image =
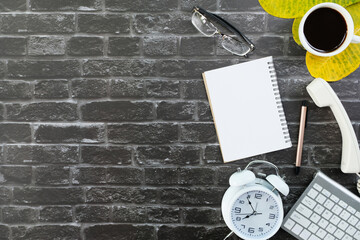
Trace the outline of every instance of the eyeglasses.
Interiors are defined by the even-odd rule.
[[[244,35],[229,23],[220,17],[201,8],[196,6],[193,10],[192,19],[192,23],[199,32],[208,37],[214,36],[216,34],[220,34],[222,37],[221,43],[222,47],[231,53],[236,55],[241,56],[247,57],[247,54],[253,51],[255,48],[254,44]],[[218,25],[223,28],[230,32],[230,33],[236,37],[221,33],[215,25]]]

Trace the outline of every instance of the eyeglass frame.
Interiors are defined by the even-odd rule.
[[[222,37],[226,36],[235,40],[238,41],[237,39],[226,34],[221,33],[217,27],[213,24],[214,22],[225,28],[225,29],[229,31],[236,36],[241,38],[242,39],[248,44],[249,48],[249,50],[243,54],[238,54],[232,53],[239,56],[248,57],[247,54],[255,50],[255,47],[253,43],[244,35],[238,30],[234,27],[228,22],[219,16],[213,13],[211,13],[200,7],[196,6],[193,8],[193,12],[197,12],[206,18],[211,23],[212,23],[216,30],[215,34],[217,33],[221,35]],[[225,49],[228,51],[230,50]]]

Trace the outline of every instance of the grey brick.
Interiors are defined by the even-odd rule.
[[[237,29],[241,32],[244,33],[261,33],[265,32],[265,14],[263,13],[233,13],[231,14],[219,14],[219,15],[230,23]]]
[[[1,37],[0,40],[0,56],[22,56],[26,54],[26,38],[22,37]],[[1,2],[0,4],[0,10],[1,8]]]
[[[184,219],[184,223],[189,224],[215,224],[219,223],[221,218],[220,215],[220,211],[216,209],[208,208],[185,208],[184,210],[183,208]]]
[[[159,34],[190,34],[198,32],[189,20],[189,16],[187,16],[175,13],[170,14],[149,14],[135,15],[135,19],[133,24],[134,30],[137,34],[150,34],[150,33],[154,35]]]
[[[138,164],[143,165],[166,165],[170,164],[183,165],[195,165],[199,164],[200,148],[195,146],[146,146],[142,147],[138,147],[136,150],[136,154],[135,157]]]
[[[294,172],[294,167],[284,168],[281,169],[280,174],[283,176],[285,176],[285,180],[290,186],[291,187],[293,185],[302,186],[306,186],[310,183],[314,176],[314,175],[317,171],[317,169],[309,168],[302,166],[301,173],[300,171],[299,176],[295,175]]]
[[[337,123],[319,124],[314,124],[308,123],[307,126],[306,133],[304,139],[304,143],[307,144],[336,144],[341,143],[341,135],[340,130],[338,127]]]
[[[324,166],[320,168],[321,171],[328,176],[332,176],[332,179],[342,185],[347,186],[352,185],[350,186],[355,186],[355,185],[357,178],[355,175],[345,178],[342,175],[343,173],[339,167],[326,167]]]
[[[305,56],[306,54],[306,50],[300,46],[294,41],[292,37],[289,37],[288,44],[287,54],[290,56]]]
[[[158,239],[166,239],[179,240],[183,239],[192,240],[199,239],[203,238],[206,232],[206,228],[204,227],[183,226],[169,226],[163,225],[165,226],[160,226],[158,231],[157,234]]]
[[[143,240],[152,239],[154,236],[154,227],[150,226],[137,226],[121,224],[113,224],[109,225],[100,225],[90,226],[85,228],[84,232],[86,239],[90,240],[105,239],[113,240],[118,239],[129,239],[133,238],[134,239]]]
[[[209,106],[208,102],[198,102],[197,113],[199,121],[213,121],[211,110],[210,106]]]
[[[193,8],[195,6],[200,6],[204,8],[209,11],[215,11],[217,8],[217,4],[216,0],[182,0],[184,1],[180,1],[180,4],[181,10],[190,12]]]
[[[1,186],[0,189],[0,204],[6,205],[4,204],[10,204],[12,196],[12,189],[10,188],[5,187]]]
[[[331,146],[327,145],[328,146],[315,146],[311,149],[310,158],[311,159],[311,163],[319,167],[323,166],[327,164],[340,164],[341,162],[341,154],[342,146],[340,145],[335,145]]]
[[[78,24],[79,32],[86,33],[112,33],[116,34],[123,33],[130,33],[130,21],[129,17],[123,15],[111,14],[79,14],[78,19]]]
[[[4,119],[5,109],[4,105],[2,104],[0,104],[0,120],[3,120]]]
[[[155,62],[152,60],[86,60],[83,65],[84,71],[84,76],[90,76],[94,77],[103,76],[136,76],[134,77],[143,76],[155,76],[156,70],[154,66]]]
[[[257,11],[262,10],[262,8],[258,1],[248,0],[236,1],[238,0],[221,0],[219,4],[222,11]]]
[[[286,98],[310,99],[309,96],[306,90],[306,86],[314,79],[310,78],[308,79],[292,77],[290,79],[282,78],[278,78],[278,83],[281,96],[281,97]]]
[[[184,93],[184,98],[189,99],[207,99],[207,96],[205,88],[204,82],[200,80],[192,80],[188,81],[184,81],[182,82],[182,86]]]
[[[38,185],[51,185],[55,186],[62,185],[68,185],[69,183],[69,167],[63,166],[43,166],[41,167],[36,167],[34,171],[35,177],[35,184]]]
[[[0,99],[5,99],[3,100],[12,99],[30,99],[32,96],[30,83],[21,81],[0,81]]]
[[[176,7],[178,6],[177,1],[169,0],[158,0],[150,1],[132,0],[134,1],[126,0],[105,0],[106,10],[110,11],[131,12],[164,12],[173,11],[178,8]]]
[[[31,134],[30,125],[28,124],[24,124],[6,123],[2,123],[4,124],[0,124],[0,142],[5,143],[26,142],[31,142]]]
[[[156,123],[154,124],[108,124],[108,136],[109,142],[114,143],[138,143],[142,144],[149,143],[170,143],[178,141],[178,126],[175,124],[166,124]]]
[[[20,121],[56,121],[60,120],[71,121],[78,119],[77,112],[77,105],[73,103],[59,102],[38,102],[40,103],[18,104],[6,104],[7,115],[7,119],[11,120]]]
[[[90,187],[92,188],[87,188],[86,193],[86,202],[89,203],[134,203],[138,204],[151,203],[155,203],[157,200],[157,191],[154,189],[144,188],[126,187],[122,188],[118,187],[114,188],[106,187]]]
[[[47,206],[49,207],[44,207],[41,209],[40,210],[40,222],[50,222],[59,223],[68,222],[72,222],[72,209],[71,207],[63,206]]]
[[[28,49],[28,54],[34,56],[59,55],[64,55],[65,53],[65,41],[64,37],[58,36],[32,36],[29,38]]]
[[[183,37],[181,38],[180,49],[180,54],[184,56],[211,56],[215,54],[215,38],[203,37]]]
[[[147,96],[151,97],[162,98],[179,98],[180,96],[180,82],[178,81],[157,80],[151,80],[146,82]]]
[[[343,104],[345,109],[348,114],[350,119],[353,121],[359,121],[360,119],[360,114],[358,110],[360,105],[360,102],[346,101],[342,101],[342,105]]]
[[[359,83],[357,79],[349,79],[349,81],[341,81],[333,82],[329,83],[330,85],[336,93],[341,100],[347,98],[353,99],[355,95],[356,96],[359,96]]]
[[[73,185],[94,184],[102,184],[106,183],[106,168],[83,167],[82,167],[79,167],[71,169],[72,175],[72,180],[71,180]]]
[[[94,79],[74,79],[76,80],[72,80],[71,84],[72,88],[72,97],[75,98],[101,98],[106,96],[107,94],[107,82],[106,80]]]
[[[145,96],[146,94],[145,84],[143,80],[131,79],[115,79],[110,81],[110,97],[115,98],[141,98]]]
[[[74,187],[70,188],[50,188],[28,187],[21,188],[19,187],[14,187],[13,193],[14,203],[23,205],[34,204],[38,205],[39,204],[43,205],[52,204],[79,204],[84,202],[83,193],[82,189]]]
[[[192,120],[194,119],[195,109],[195,103],[189,102],[173,102],[163,101],[158,104],[157,109],[157,117],[158,119],[169,120]]]
[[[201,123],[188,123],[190,124],[185,124],[181,125],[180,136],[180,141],[183,142],[190,142],[188,143],[195,142],[216,142],[217,139],[215,129],[213,124]]]
[[[8,71],[9,77],[14,78],[55,78],[72,77],[76,77],[80,76],[80,64],[75,60],[53,61],[38,61],[30,60],[32,61],[18,60],[10,60],[8,63]]]
[[[103,55],[104,41],[103,37],[90,37],[74,36],[76,37],[71,37],[67,44],[67,53],[71,56],[99,56]]]
[[[5,225],[0,225],[0,240],[6,240],[10,239],[10,230],[9,226]]]
[[[139,37],[109,37],[108,55],[111,56],[133,56],[140,55],[140,49],[141,41]]]
[[[178,172],[176,168],[146,168],[145,171],[145,180],[146,184],[153,185],[174,185],[178,184]]]
[[[184,185],[199,185],[204,186],[209,185],[213,185],[215,180],[215,172],[213,169],[207,168],[183,168],[179,169],[179,184]]]
[[[102,5],[101,4],[101,0],[64,0],[60,1],[50,0],[31,0],[31,10],[36,11],[97,11],[101,10]]]
[[[308,71],[305,63],[305,59],[302,60],[275,60],[274,62],[276,73],[278,78],[286,77],[290,77],[293,78],[297,76],[301,76],[302,79],[307,79],[310,75]]]
[[[177,205],[200,205],[204,206],[209,205],[215,205],[219,206],[225,189],[211,188],[177,188],[171,187],[173,188],[165,188],[160,191],[160,202],[164,204]]]
[[[68,98],[69,96],[68,80],[44,80],[42,81],[35,81],[35,92],[34,94],[35,98],[42,99],[57,99]]]
[[[56,239],[56,238],[73,240],[80,239],[80,227],[72,225],[42,225],[40,226],[21,227],[23,226],[16,227],[12,227],[12,234],[14,240],[25,240],[48,239]]]
[[[105,102],[94,102],[86,104],[81,107],[81,111],[83,120],[88,121],[142,121],[150,120],[154,119],[154,114],[153,112],[154,108],[153,103],[147,102],[141,102],[119,101],[107,101]]]
[[[137,207],[119,206],[114,206],[113,209],[113,217],[112,221],[115,222],[120,222],[124,223],[131,222],[139,223],[143,223],[147,221],[147,212],[145,207]]]
[[[113,184],[126,185],[138,185],[142,183],[143,179],[143,171],[140,169],[136,168],[132,168],[126,167],[128,168],[108,168],[107,171],[107,183]]]
[[[99,143],[104,142],[104,126],[101,124],[80,124],[82,125],[76,124],[55,124],[51,125],[48,124],[36,126],[35,133],[35,138],[36,142],[41,143],[57,143],[61,142],[68,143]]]
[[[7,66],[4,61],[0,61],[0,78],[3,78],[5,75],[5,73]]]
[[[266,15],[267,17],[267,31],[274,33],[291,33],[292,31],[292,26],[294,19],[287,19],[275,17],[270,15]]]
[[[290,148],[289,148],[279,151],[272,152],[266,154],[266,160],[267,160],[271,162],[275,162],[280,165],[281,164],[288,164],[289,162],[289,158],[294,159],[296,159],[296,153],[297,145],[294,145]],[[302,151],[302,160],[301,164],[305,166],[309,164],[309,157],[308,157],[311,150],[309,146],[305,144]],[[297,140],[298,135],[294,136],[292,136],[292,138]]]
[[[255,45],[257,48],[255,52],[257,55],[266,56],[270,56],[268,55],[275,56],[282,56],[284,52],[284,46],[285,46],[284,42],[284,38],[280,36],[261,36],[256,39],[256,41],[253,41]]]
[[[32,173],[31,167],[25,166],[1,166],[0,168],[0,172],[1,180],[0,182],[10,184],[29,184],[31,183]]]
[[[148,221],[148,222],[157,223],[178,223],[180,220],[180,212],[179,208],[152,207],[147,209]]]
[[[5,12],[10,11],[10,12],[15,11],[25,11],[26,9],[26,0],[2,0],[2,2],[0,4],[0,10],[1,12]]]
[[[81,223],[88,222],[97,222],[95,223],[103,222],[107,222],[109,221],[110,209],[108,206],[77,206],[75,209],[75,218],[77,222],[83,222]]]
[[[127,165],[131,164],[131,150],[128,148],[120,146],[105,146],[107,147],[99,146],[83,146],[81,147],[82,157],[82,162],[92,164],[106,164],[123,165]]]
[[[79,151],[77,146],[55,145],[9,145],[5,147],[7,155],[6,162],[10,164],[42,164],[46,163],[55,164],[70,164],[79,162]]]
[[[38,210],[34,208],[26,207],[6,207],[4,208],[3,209],[3,222],[6,223],[34,223],[38,221]]]
[[[149,56],[172,56],[177,54],[177,38],[175,37],[157,37],[150,36],[152,37],[145,37],[143,41],[143,47],[144,55]]]

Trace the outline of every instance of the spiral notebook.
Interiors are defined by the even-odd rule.
[[[260,59],[204,72],[203,76],[220,147],[224,162],[228,162],[258,155],[291,147],[292,146],[279,92],[272,56]]]

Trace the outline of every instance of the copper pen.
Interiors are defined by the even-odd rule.
[[[300,171],[301,162],[302,156],[303,145],[304,137],[304,133],[306,125],[307,111],[307,101],[303,101],[302,103],[301,110],[300,119],[299,130],[298,143],[296,156],[296,160],[295,167],[296,165],[295,171],[296,175],[298,175]]]

